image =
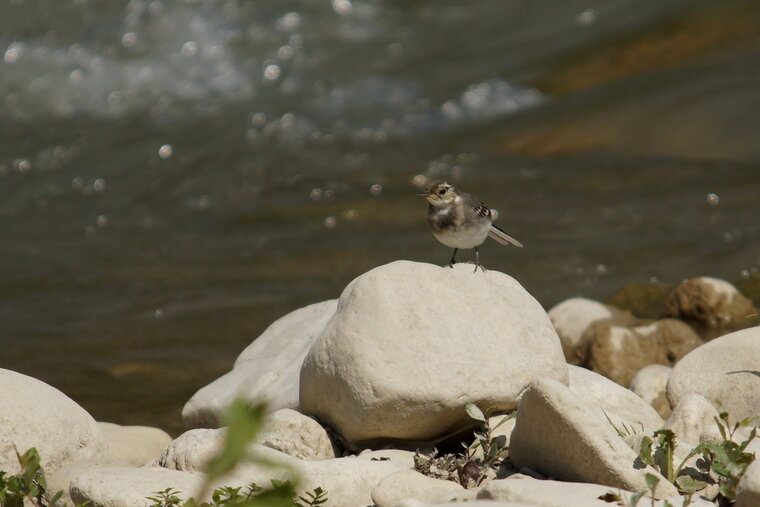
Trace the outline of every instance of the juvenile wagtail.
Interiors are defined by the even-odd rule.
[[[442,182],[435,185],[425,192],[418,195],[426,198],[429,203],[427,219],[434,235],[442,244],[454,249],[449,265],[451,268],[456,262],[456,255],[459,249],[475,249],[475,271],[480,266],[478,248],[488,236],[503,245],[513,245],[519,247],[524,247],[522,243],[510,236],[492,223],[492,213],[490,209],[473,195],[460,191],[446,182]]]

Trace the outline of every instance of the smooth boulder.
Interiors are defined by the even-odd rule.
[[[184,472],[152,467],[137,468],[120,466],[106,466],[93,468],[79,475],[71,481],[69,492],[70,498],[78,504],[90,501],[92,505],[108,507],[148,507],[154,504],[149,498],[168,488],[173,488],[173,495],[184,501],[197,495],[205,479],[204,474],[197,472]]]
[[[569,386],[570,390],[586,402],[587,406],[595,409],[598,417],[620,428],[626,427],[638,432],[650,433],[658,429],[663,424],[663,420],[652,407],[633,392],[599,374],[587,369],[576,366],[570,365],[569,370],[570,381]]]
[[[660,480],[657,498],[678,495],[677,489],[656,471],[641,464],[637,454],[624,442],[610,423],[599,418],[597,410],[563,384],[550,379],[540,379],[531,384],[523,396],[518,409],[517,422],[510,441],[510,459],[517,468],[526,467],[563,481],[588,482],[631,491],[648,490],[644,477],[649,472]]]
[[[108,442],[109,451],[107,457],[111,461],[133,466],[142,466],[150,462],[160,454],[172,440],[168,433],[158,428],[143,426],[126,426],[105,422],[97,422],[98,426]]]
[[[695,325],[703,335],[709,338],[721,335],[728,331],[739,329],[755,324],[758,320],[758,310],[753,307],[752,301],[741,294],[736,287],[726,281],[711,277],[697,277],[683,282],[674,289],[666,300],[666,307],[671,316],[683,319]]]
[[[282,409],[269,414],[265,418],[263,426],[250,446],[252,448],[259,445],[271,448],[293,457],[306,460],[322,460],[336,457],[334,447],[327,432],[315,420],[290,409]],[[153,464],[171,469],[200,471],[204,470],[209,460],[222,449],[227,428],[208,429],[198,428],[184,433],[165,447]]]
[[[464,490],[462,486],[455,482],[429,477],[413,470],[402,470],[391,475],[382,480],[373,490],[371,494],[373,504],[377,507],[393,507],[399,502],[405,499],[412,499],[424,502],[432,502],[441,496]]]
[[[17,473],[20,469],[16,453],[22,454],[33,447],[39,452],[43,469],[47,472],[52,472],[61,467],[80,461],[105,458],[109,445],[94,419],[80,406],[57,389],[39,380],[10,370],[0,369],[0,454],[0,469],[11,475]]]
[[[582,358],[576,349],[580,344],[584,333],[591,324],[599,321],[614,320],[617,324],[628,325],[633,325],[635,321],[631,315],[618,309],[591,299],[580,297],[573,297],[557,304],[547,311],[548,315],[559,336],[566,360],[570,364],[580,365]]]
[[[668,378],[673,367],[657,364],[646,366],[637,372],[630,383],[629,389],[640,397],[654,408],[662,418],[667,418],[671,413],[671,408],[667,400],[666,393],[666,387]]]
[[[302,411],[317,418],[338,431],[350,442],[365,442],[382,439],[429,440],[471,423],[463,408],[467,402],[503,410],[515,408],[520,392],[533,380],[543,375],[567,383],[567,369],[558,336],[542,306],[514,279],[500,272],[474,270],[471,264],[456,264],[453,269],[407,261],[398,261],[374,269],[353,280],[341,294],[337,311],[307,354],[301,370],[300,397]]]
[[[669,366],[703,343],[700,337],[685,323],[672,319],[664,319],[650,324],[631,327],[620,326],[610,321],[597,322],[589,327],[578,350],[585,357],[581,364],[624,386],[628,386],[637,372],[642,368],[651,364],[663,364]]]
[[[691,393],[699,394],[713,404],[718,400],[734,420],[739,420],[749,417],[760,418],[760,327],[753,327],[725,335],[715,339],[692,351],[677,363],[670,374],[667,385],[667,396],[671,406],[677,406],[685,396]]]
[[[226,409],[236,397],[242,397],[251,402],[267,401],[271,411],[283,408],[299,409],[299,373],[303,359],[315,340],[335,311],[337,300],[328,300],[298,309],[280,318],[273,323],[240,354],[231,371],[196,392],[184,406],[182,412],[183,423],[187,428],[218,427],[222,425],[222,417]]]

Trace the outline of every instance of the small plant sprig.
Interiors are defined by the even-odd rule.
[[[504,416],[498,423],[492,426],[488,416],[473,403],[467,403],[464,408],[470,418],[480,423],[480,428],[473,433],[477,441],[470,445],[462,441],[464,452],[460,454],[447,453],[439,456],[437,449],[433,449],[432,453],[425,455],[417,451],[414,456],[415,470],[427,476],[456,482],[465,488],[478,486],[487,478],[489,470],[496,470],[503,460],[506,453],[506,437],[502,435],[495,435],[495,429],[516,416],[516,411]]]
[[[622,494],[611,491],[597,498],[610,503],[614,502],[618,505],[628,507],[636,507],[641,499],[647,492],[645,489],[631,494],[627,501],[623,499]],[[650,503],[651,507],[655,507],[655,493],[661,479],[650,473],[647,473],[644,478],[650,495]],[[686,507],[691,501],[691,494],[688,497],[684,497],[683,507]],[[670,502],[664,500],[662,507],[674,507]]]
[[[730,425],[728,412],[722,409],[720,402],[715,402],[721,409],[719,416],[714,418],[722,439],[703,442],[692,449],[682,461],[678,467],[674,469],[673,456],[676,445],[676,438],[671,430],[663,429],[654,432],[654,439],[647,436],[642,439],[640,451],[640,458],[642,462],[658,469],[663,476],[677,487],[681,493],[690,495],[705,488],[711,471],[716,477],[719,488],[719,495],[728,501],[735,500],[736,488],[740,479],[749,465],[755,458],[754,454],[746,452],[746,448],[757,435],[757,428],[753,427],[747,439],[740,443],[733,440],[739,429],[753,424],[753,418],[747,418]],[[706,480],[697,479],[684,471],[688,459],[701,454],[703,460],[697,471],[706,476]]]
[[[297,498],[304,504],[297,504],[303,507],[313,507],[324,504],[328,501],[326,490],[325,492],[321,487],[317,487],[311,492],[306,492],[306,497],[300,496]]]
[[[20,474],[9,476],[4,471],[0,471],[0,506],[7,507],[22,507],[29,505],[36,507],[66,507],[66,503],[62,502],[63,491],[59,491],[51,496],[47,489],[47,485],[38,450],[33,447],[20,454],[14,448],[21,470]],[[86,507],[90,502],[75,505],[75,507]]]
[[[489,414],[484,413],[474,403],[466,403],[465,409],[470,418],[481,423],[481,428],[474,433],[476,440],[475,444],[467,448],[467,457],[478,466],[478,473],[475,486],[480,485],[486,477],[486,471],[489,469],[495,469],[500,465],[505,456],[506,447],[506,437],[503,435],[494,435],[495,430],[508,421],[516,416],[516,411],[504,416],[496,425],[491,426]],[[482,451],[482,456],[475,458],[475,452],[479,447]]]

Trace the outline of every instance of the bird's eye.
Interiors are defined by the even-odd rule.
[[[446,193],[446,189],[445,188],[441,188],[441,190],[440,188],[438,192],[439,194],[440,195],[444,195]]]

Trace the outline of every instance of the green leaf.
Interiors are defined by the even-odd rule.
[[[697,491],[701,490],[705,488],[707,484],[703,481],[697,480],[692,477],[688,475],[684,475],[677,477],[675,483],[679,490],[683,494],[691,494]]]
[[[660,481],[660,479],[650,473],[647,473],[644,478],[645,478],[645,482],[647,486],[654,496],[654,493]]]
[[[723,483],[719,488],[720,494],[729,499],[734,500],[736,495],[735,486],[727,483]]]
[[[653,441],[649,436],[644,436],[641,441],[640,450],[639,455],[643,463],[652,466],[656,466],[652,455],[652,447]]]
[[[740,451],[744,451],[751,441],[755,439],[757,435],[757,427],[753,427],[750,434],[746,440],[740,445]]]
[[[508,421],[515,418],[517,413],[516,410],[506,415],[492,428],[492,431],[496,429]]]
[[[241,399],[236,399],[229,407],[225,421],[227,428],[225,440],[222,451],[210,461],[207,471],[207,481],[210,482],[231,471],[246,455],[248,445],[255,437],[261,429],[266,408],[264,404],[259,404],[252,406],[246,401]]]
[[[646,492],[644,491],[640,491],[631,495],[629,502],[629,507],[635,507]]]
[[[723,440],[727,440],[728,438],[723,424],[720,419],[719,420],[717,417],[713,417],[717,425]],[[724,414],[726,413],[721,413],[721,419],[723,415]]]
[[[486,422],[486,418],[482,411],[472,402],[468,402],[465,406],[465,410],[470,417],[475,420],[483,422]]]

